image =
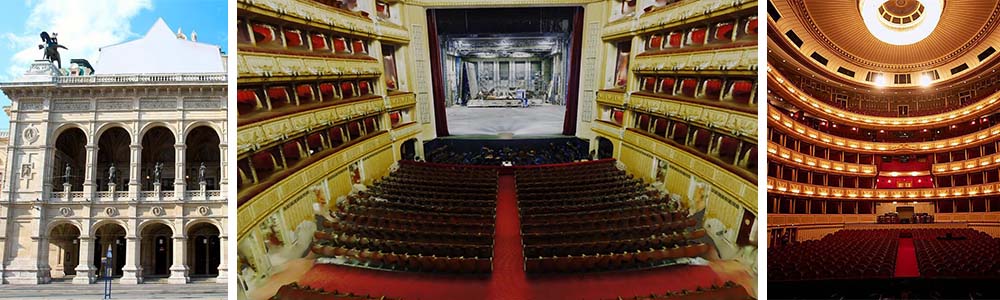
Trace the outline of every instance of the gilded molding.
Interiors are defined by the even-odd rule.
[[[767,182],[768,193],[773,193],[789,195],[824,197],[841,197],[849,199],[874,200],[888,200],[899,199],[905,201],[911,201],[915,199],[950,199],[956,197],[983,195],[991,195],[1000,191],[1000,183],[991,183],[958,187],[911,189],[871,189],[845,188],[806,184],[768,177]]]
[[[383,66],[376,60],[346,59],[297,56],[247,52],[241,52],[238,56],[238,71],[239,83],[247,83],[271,81],[275,77],[288,77],[307,76],[313,79],[317,77],[326,77],[331,79],[348,78],[367,78],[378,77],[382,72]]]
[[[768,104],[768,123],[773,125],[772,127],[792,135],[797,138],[841,150],[873,152],[877,154],[924,153],[934,153],[967,148],[986,142],[989,138],[1000,135],[1000,125],[995,125],[989,128],[970,134],[936,141],[899,143],[871,142],[846,138],[825,133],[802,124]]]
[[[609,24],[604,28],[602,36],[603,40],[610,40],[668,29],[730,14],[747,9],[757,9],[757,0],[688,0],[680,3],[672,4],[668,7],[657,10],[634,17],[627,17]]]
[[[711,181],[714,186],[723,192],[732,196],[742,205],[753,211],[757,211],[757,182],[747,180],[721,167],[685,151],[676,149],[671,146],[653,138],[631,131],[625,131],[623,138],[624,142],[636,148],[666,160],[673,166],[678,166],[699,177]]]
[[[237,0],[237,8],[263,15],[285,20],[292,18],[298,18],[304,24],[329,29],[337,32],[365,37],[377,37],[374,21],[359,15],[353,14],[316,3],[299,0]]]
[[[349,164],[371,154],[376,153],[387,147],[392,147],[389,133],[381,133],[348,148],[340,151],[335,155],[330,155],[323,159],[314,163],[295,173],[287,176],[283,179],[257,195],[238,208],[237,218],[240,225],[238,229],[238,239],[241,239],[254,228],[257,224],[287,203],[279,199],[290,199],[312,185],[317,181],[325,178],[334,170],[344,168]]]
[[[997,111],[1000,107],[1000,91],[994,93],[973,104],[949,112],[917,117],[887,117],[869,116],[847,111],[831,105],[801,92],[786,78],[768,64],[767,72],[768,84],[768,89],[780,91],[794,96],[783,97],[783,99],[793,102],[795,106],[808,111],[831,119],[844,124],[858,126],[876,126],[883,127],[887,126],[897,129],[917,129],[944,126],[977,117],[981,114]]]
[[[389,104],[388,109],[396,109],[416,105],[416,95],[411,92],[406,92],[408,93],[396,94],[388,96]]]
[[[623,108],[625,105],[625,94],[623,91],[605,90],[597,91],[596,101],[599,103]]]
[[[704,72],[743,73],[747,75],[755,75],[758,68],[758,46],[738,48],[665,54],[661,55],[645,55],[636,57],[632,69],[637,74],[674,74],[685,71]]]
[[[931,169],[934,173],[934,175],[944,175],[963,174],[972,171],[977,171],[990,168],[997,168],[996,164],[1000,164],[1000,153],[996,153],[991,155],[958,161],[943,163],[937,163],[932,165]]]
[[[353,102],[295,114],[275,119],[258,122],[237,128],[237,151],[238,155],[257,149],[265,145],[279,141],[286,137],[309,131],[313,129],[348,120],[370,114],[385,111],[383,98],[374,98],[368,100]]]
[[[768,141],[767,147],[768,157],[792,163],[799,166],[814,170],[819,170],[832,173],[836,173],[850,175],[857,175],[874,176],[878,173],[876,165],[850,163],[830,160],[809,155],[787,148],[774,142]]]
[[[664,116],[685,119],[689,121],[711,127],[725,129],[737,136],[746,136],[756,139],[758,129],[757,116],[753,114],[734,111],[682,101],[633,94],[628,99],[628,106],[635,110],[650,112]]]

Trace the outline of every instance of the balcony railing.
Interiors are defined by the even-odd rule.
[[[222,83],[227,83],[227,75],[224,73],[210,73],[206,74],[136,74],[114,75],[68,76],[54,77],[54,82],[61,85],[70,85],[79,84],[83,85],[100,84],[132,84],[139,83],[146,84],[169,83],[205,83],[209,82]]]

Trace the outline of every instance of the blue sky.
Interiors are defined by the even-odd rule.
[[[193,30],[197,32],[199,42],[221,46],[224,52],[228,53],[228,0],[5,0],[1,0],[3,16],[0,20],[0,82],[10,82],[24,72],[33,60],[42,58],[42,52],[36,48],[40,42],[39,33],[45,31],[59,33],[59,42],[70,49],[60,51],[65,66],[71,58],[84,58],[94,63],[97,59],[100,47],[136,39],[145,34],[158,18],[162,18],[173,31],[180,29],[190,37]],[[4,114],[0,114],[0,130],[9,129],[9,118]],[[10,105],[10,100],[0,92],[0,106]]]

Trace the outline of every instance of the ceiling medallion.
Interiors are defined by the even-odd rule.
[[[925,39],[935,30],[941,18],[943,12],[944,0],[859,0],[859,9],[863,20],[870,33],[881,41],[895,45],[910,45]]]

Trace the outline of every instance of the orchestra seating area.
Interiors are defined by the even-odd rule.
[[[768,257],[781,257],[781,260],[768,260],[769,281],[841,280],[846,279],[881,279],[892,278],[896,268],[897,248],[902,238],[912,238],[921,278],[996,278],[1000,273],[1000,239],[970,228],[958,229],[886,229],[842,230],[818,240],[811,240],[768,249]]]
[[[730,300],[745,299],[753,299],[753,297],[749,296],[743,288],[732,281],[728,281],[720,286],[713,285],[708,288],[699,287],[692,291],[684,290],[667,292],[663,294],[652,294],[647,296],[625,297],[619,297],[615,300],[654,300],[659,299],[682,300],[713,300],[726,299]]]
[[[576,138],[556,138],[552,139],[542,139],[510,141],[462,140],[434,141],[425,144],[427,162],[450,164],[499,166],[504,162],[510,162],[516,165],[537,165],[567,163],[588,158],[587,144]]]
[[[782,259],[768,260],[768,281],[861,278],[884,278],[892,276],[896,259],[898,241],[890,230],[841,230],[820,240],[812,240],[781,247],[768,248],[768,257],[782,257]]]
[[[338,257],[350,264],[374,268],[411,271],[461,273],[489,273],[491,269],[497,186],[496,171],[480,169],[452,169],[436,168],[413,164],[403,164],[398,171],[376,183],[367,191],[338,204],[337,210],[332,213],[332,220],[320,219],[320,230],[315,233],[314,253],[321,257]]]
[[[933,278],[997,278],[1000,274],[1000,238],[994,238],[985,233],[971,229],[927,229],[914,232],[914,241],[919,269],[922,276]],[[947,237],[946,233],[951,233],[951,237]]]
[[[617,168],[615,159],[554,165],[513,167],[464,166],[402,161],[399,168],[366,189],[338,200],[329,215],[317,215],[318,227],[312,249],[316,264],[294,284],[284,285],[273,299],[378,299],[360,295],[383,295],[400,299],[610,299],[752,299],[743,286],[727,282],[712,267],[688,263],[680,258],[700,257],[712,247],[704,229],[693,230],[700,222],[679,208],[679,204]]]
[[[708,245],[695,241],[705,236],[705,230],[688,231],[687,228],[696,226],[698,222],[672,204],[667,196],[646,189],[641,180],[635,179],[615,167],[614,161],[578,165],[554,169],[542,168],[519,169],[516,174],[525,258],[525,268],[528,273],[574,272],[654,267],[684,257],[696,257],[708,251]]]
[[[274,296],[269,299],[274,300],[399,300],[396,298],[390,298],[383,296],[379,297],[367,295],[356,295],[352,293],[342,293],[335,291],[326,291],[322,289],[315,289],[305,286],[300,286],[296,283],[292,283],[287,285],[282,286]]]

